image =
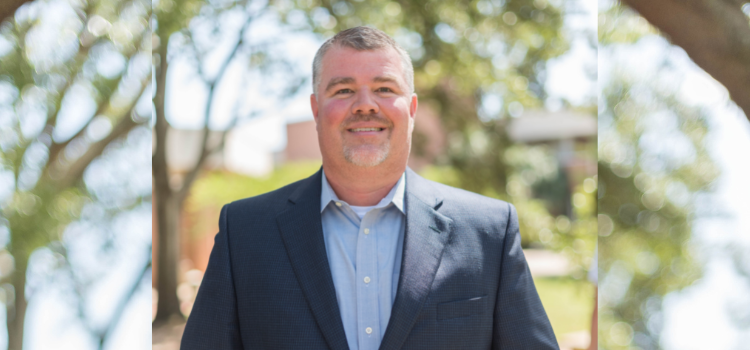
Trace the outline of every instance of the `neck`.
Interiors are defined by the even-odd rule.
[[[336,167],[330,166],[324,162],[323,167],[326,178],[337,197],[351,205],[358,206],[373,206],[378,204],[390,191],[396,184],[406,169],[406,164],[400,167],[379,166],[366,168],[353,166],[342,169]]]

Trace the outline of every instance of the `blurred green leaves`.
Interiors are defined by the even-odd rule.
[[[214,172],[208,173],[196,181],[185,204],[186,217],[190,220],[189,231],[194,238],[216,231],[216,220],[201,220],[201,213],[208,212],[215,212],[217,219],[220,208],[224,205],[239,199],[255,196],[272,191],[310,176],[319,170],[322,165],[318,162],[302,162],[286,164],[276,169],[266,177],[258,178],[227,172]]]
[[[541,108],[546,95],[544,88],[546,61],[567,51],[568,43],[563,31],[563,10],[560,5],[543,0],[421,1],[379,1],[278,0],[267,3],[285,24],[301,32],[312,31],[326,39],[341,30],[360,25],[374,26],[394,37],[411,55],[415,70],[415,83],[421,106],[427,106],[437,114],[448,136],[446,153],[433,156],[434,167],[424,169],[425,176],[451,185],[493,197],[511,201],[518,207],[521,218],[524,246],[533,245],[567,251],[574,261],[578,272],[575,277],[582,278],[595,243],[593,190],[583,191],[583,181],[591,175],[575,174],[570,180],[564,176],[551,146],[537,145],[515,145],[507,136],[506,129],[511,118],[521,115],[525,109]],[[424,136],[416,132],[413,153],[419,155],[426,155]],[[577,152],[593,162],[595,150],[590,146]],[[219,6],[211,1],[200,13],[218,11]],[[484,99],[493,99],[496,108],[482,109]],[[558,202],[570,201],[575,195],[578,205]],[[263,57],[261,50],[253,53],[253,57]],[[578,188],[575,193],[569,193],[568,186]]]
[[[255,45],[256,38],[237,32],[219,30],[227,13],[252,14],[268,10],[276,14],[283,24],[282,31],[296,31],[302,34],[316,33],[320,39],[327,39],[339,31],[359,25],[375,26],[389,34],[411,54],[415,70],[415,84],[420,102],[420,111],[428,111],[438,117],[446,138],[446,148],[440,155],[429,149],[428,135],[415,132],[412,152],[434,165],[423,169],[422,173],[428,178],[492,197],[510,201],[519,209],[523,246],[561,250],[573,262],[574,278],[583,279],[588,268],[595,242],[595,178],[589,173],[568,173],[561,166],[553,144],[518,145],[509,139],[506,129],[513,118],[521,116],[525,110],[542,108],[545,100],[546,61],[568,51],[568,39],[563,30],[564,4],[542,0],[418,1],[341,1],[319,0],[223,1],[189,2],[202,8],[197,10],[190,5],[178,13],[178,1],[155,4],[160,51],[165,52],[168,39],[170,52],[179,54],[191,49],[199,61],[213,50],[217,50],[220,39],[239,34],[241,44],[252,48],[246,58],[251,70],[286,58],[274,56],[270,45]],[[193,234],[211,233],[216,221],[198,224],[201,210],[217,211],[220,206],[230,201],[267,192],[315,172],[316,166],[286,164],[265,179],[255,179],[228,173],[212,172],[199,177],[187,198],[185,209]],[[578,143],[574,153],[592,163],[596,152],[591,140]],[[287,67],[282,81],[296,80],[294,67]],[[591,115],[591,105],[579,108]],[[171,291],[170,284],[165,284],[164,289]]]
[[[658,348],[663,317],[661,313],[662,298],[668,293],[688,286],[700,276],[700,269],[696,263],[696,254],[688,242],[696,213],[695,202],[697,195],[709,191],[719,172],[705,149],[705,137],[709,128],[706,112],[698,107],[688,106],[678,98],[679,74],[669,63],[669,57],[664,57],[659,70],[645,79],[615,62],[604,75],[608,79],[600,81],[599,118],[599,201],[598,206],[600,290],[599,337],[600,348],[609,349]],[[600,55],[612,58],[616,45],[634,44],[643,36],[657,32],[632,11],[614,5],[599,16]]]
[[[14,258],[15,272],[1,277],[3,282],[10,286],[17,297],[8,301],[8,322],[9,348],[20,349],[22,345],[26,307],[26,277],[29,258],[40,248],[54,246],[61,247],[65,228],[72,222],[79,219],[84,207],[94,202],[111,200],[93,193],[84,176],[90,166],[119,146],[129,145],[125,139],[144,127],[150,108],[138,104],[140,98],[149,94],[151,34],[149,28],[151,3],[144,0],[91,0],[87,1],[33,1],[19,8],[15,15],[0,22],[0,33],[4,46],[0,56],[0,177],[0,227],[10,233],[6,248]],[[129,200],[140,201],[142,193],[123,193]]]

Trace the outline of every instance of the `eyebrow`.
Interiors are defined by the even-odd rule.
[[[337,77],[331,79],[327,85],[325,91],[327,92],[331,90],[334,86],[342,84],[353,84],[357,81],[351,77]],[[373,77],[373,81],[377,83],[392,83],[400,87],[400,85],[397,79],[391,76],[378,76],[374,78]]]
[[[398,85],[396,86],[400,86],[398,81],[396,78],[389,76],[378,76],[373,79],[374,82],[379,83],[392,83]]]
[[[351,84],[355,83],[355,79],[351,77],[338,77],[331,79],[327,85],[325,91],[327,92],[333,87],[337,85],[344,84]]]

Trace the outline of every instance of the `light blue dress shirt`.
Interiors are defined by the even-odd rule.
[[[390,318],[392,306],[396,296],[402,256],[405,224],[404,200],[405,186],[405,175],[403,175],[387,195],[361,218],[350,205],[338,198],[323,173],[321,197],[321,217],[325,244],[341,316],[348,344],[351,350],[378,350]]]

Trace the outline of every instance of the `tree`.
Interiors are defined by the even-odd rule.
[[[696,254],[688,243],[693,227],[693,220],[699,213],[694,198],[710,191],[712,182],[718,175],[718,170],[706,150],[704,141],[708,130],[708,117],[706,111],[698,107],[686,105],[678,95],[680,71],[666,56],[654,66],[661,67],[646,78],[616,60],[615,48],[631,44],[656,31],[629,9],[615,5],[601,8],[599,28],[600,55],[613,64],[600,66],[599,133],[599,193],[598,212],[600,269],[599,344],[603,349],[658,348],[662,317],[661,312],[662,299],[666,294],[689,285],[701,275],[696,262]]]
[[[12,285],[12,298],[7,298],[9,349],[22,349],[27,300],[27,272],[30,256],[39,248],[51,249],[66,258],[63,232],[69,223],[77,219],[86,204],[97,198],[90,190],[85,179],[87,169],[149,121],[138,102],[142,95],[149,95],[150,69],[147,58],[150,50],[150,33],[147,20],[151,6],[145,1],[95,0],[74,4],[34,2],[20,8],[13,19],[9,18],[0,24],[0,34],[5,45],[4,52],[0,53],[0,124],[0,172],[6,192],[0,195],[0,226],[11,233],[7,250],[13,258],[13,271],[2,276],[3,281]],[[55,15],[69,20],[63,23],[47,21],[51,11],[61,11]],[[100,336],[102,344],[109,332]],[[121,312],[115,314],[114,325]],[[146,265],[143,275],[150,269]]]
[[[635,10],[670,39],[674,44],[683,48],[694,62],[726,87],[731,97],[750,119],[750,58],[750,20],[743,10],[743,5],[747,6],[745,0],[729,0],[715,1],[703,0],[683,2],[676,1],[624,0],[626,4]]]
[[[285,71],[283,78],[288,82],[275,91],[271,86],[267,90],[267,95],[283,97],[292,95],[304,80],[295,75],[296,69],[289,64],[286,59],[273,53],[273,49],[279,45],[268,41],[248,40],[249,28],[259,20],[269,15],[271,9],[266,5],[251,1],[242,1],[219,3],[186,0],[173,2],[161,1],[155,7],[157,46],[153,55],[156,66],[156,93],[153,99],[156,121],[154,126],[155,144],[152,169],[154,178],[159,238],[158,242],[157,287],[159,293],[157,314],[154,323],[155,328],[167,323],[174,318],[181,319],[183,315],[177,295],[179,261],[180,257],[179,227],[180,217],[185,200],[194,182],[203,171],[209,157],[222,150],[227,134],[234,126],[256,115],[251,107],[253,101],[236,100],[229,125],[218,131],[218,139],[211,139],[211,121],[216,118],[214,109],[218,89],[232,64],[243,65],[244,79],[248,79],[248,72],[253,70],[269,76]],[[185,174],[175,176],[169,170],[167,143],[169,130],[173,128],[167,118],[166,111],[169,65],[175,59],[181,59],[191,62],[197,78],[207,87],[207,101],[202,113],[203,119],[198,157]],[[227,49],[229,53],[223,54],[217,68],[207,63],[207,57]],[[240,27],[226,26],[226,18],[237,15],[243,18]],[[222,42],[223,37],[235,38],[231,43]],[[176,7],[184,11],[171,11]]]

